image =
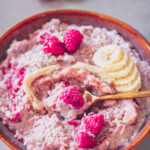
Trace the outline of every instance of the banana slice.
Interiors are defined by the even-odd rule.
[[[115,45],[111,45],[103,47],[94,54],[93,59],[94,63],[98,66],[102,68],[103,70],[107,72],[111,72],[118,71],[126,65],[128,61],[128,57],[126,53],[125,52],[121,50],[121,48]]]
[[[55,65],[51,65],[53,66],[49,66],[38,70],[26,76],[25,77],[23,83],[23,89],[27,95],[28,95],[33,108],[38,111],[41,111],[43,108],[42,104],[39,102],[34,93],[35,91],[34,87],[32,86],[32,82],[36,79],[41,76],[45,76],[49,74],[58,66]]]
[[[114,81],[114,82],[116,86],[123,85],[130,83],[133,83],[135,79],[137,79],[138,76],[140,76],[140,73],[138,72],[136,67],[134,63],[134,65],[133,70],[129,70],[132,71],[125,77]]]
[[[99,49],[94,55],[93,58],[93,62],[106,74],[108,78],[113,79],[113,82],[115,87],[118,92],[132,92],[137,91],[140,89],[141,85],[141,77],[139,72],[136,66],[132,60],[126,53],[126,52],[122,50],[119,46],[115,45],[109,45]],[[119,58],[116,58],[117,57]]]
[[[124,85],[118,86],[116,86],[116,90],[120,92],[134,92],[132,91],[137,92],[141,86],[141,78],[139,75],[138,77],[136,80],[135,79],[133,83],[129,83]]]
[[[111,64],[113,63],[120,62],[122,59],[123,55],[122,51],[118,46],[114,45],[111,45],[103,47],[101,49],[97,51],[93,57],[93,61],[94,61],[96,65],[101,67],[101,62],[105,63],[103,65],[106,63],[106,64],[111,63]]]
[[[119,62],[118,63],[110,64],[110,63],[105,65],[104,67],[104,71],[108,72],[112,72],[121,70],[124,66],[125,67],[128,61],[128,56],[126,55],[124,55],[123,59]]]
[[[126,76],[131,72],[132,72],[133,69],[137,67],[135,65],[132,61],[130,57],[128,60],[128,62],[125,67],[121,68],[121,70],[114,72],[108,72],[108,76],[109,78],[118,79],[122,78]]]

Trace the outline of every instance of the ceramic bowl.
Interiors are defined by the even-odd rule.
[[[0,39],[0,61],[2,61],[6,56],[6,51],[9,46],[9,45],[13,39],[21,40],[25,38],[28,38],[30,32],[31,33],[42,26],[41,25],[48,21],[52,18],[58,18],[63,22],[70,24],[87,25],[91,25],[97,27],[104,27],[108,29],[114,29],[118,31],[120,35],[122,35],[126,40],[130,41],[135,48],[143,59],[145,59],[150,65],[150,44],[144,38],[144,37],[139,34],[135,29],[123,22],[111,17],[98,13],[80,10],[54,10],[46,12],[45,12],[38,14],[35,15],[23,20],[8,30]],[[13,149],[20,150],[18,149],[25,150],[26,150],[26,148],[22,143],[18,141],[13,137],[14,133],[7,128],[7,127],[3,125],[1,119],[0,121],[0,139],[6,143],[7,145]],[[149,132],[150,130],[150,112],[149,114],[146,118],[144,123],[142,127],[135,137],[134,137],[120,149],[127,150],[132,149],[140,143]]]

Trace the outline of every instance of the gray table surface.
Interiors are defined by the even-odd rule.
[[[129,24],[139,31],[149,42],[150,40],[150,0],[0,0],[0,36],[12,26],[21,20],[27,17],[37,13],[49,10],[56,9],[66,9],[64,8],[73,9],[81,9],[93,11],[102,13],[119,19]],[[139,144],[135,150],[150,150],[150,133],[144,140],[141,144]],[[0,150],[11,150],[4,143],[0,141]]]

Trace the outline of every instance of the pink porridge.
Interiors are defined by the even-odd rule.
[[[83,96],[83,91],[86,90],[97,96],[117,93],[117,89],[108,81],[101,77],[98,73],[82,67],[75,67],[76,62],[90,66],[96,66],[93,61],[93,57],[97,50],[105,46],[112,44],[117,45],[123,49],[136,65],[140,73],[141,79],[141,86],[140,90],[144,90],[150,88],[150,68],[146,61],[141,60],[138,54],[131,44],[122,37],[114,30],[110,31],[104,28],[85,26],[69,25],[62,23],[57,19],[52,19],[51,21],[43,25],[42,28],[29,35],[29,39],[25,39],[21,41],[14,40],[7,51],[7,56],[0,66],[0,116],[5,124],[12,130],[15,131],[15,138],[23,142],[27,149],[28,150],[75,150],[82,149],[105,150],[112,150],[117,149],[129,141],[132,136],[134,136],[142,125],[149,110],[149,104],[147,100],[142,101],[138,99],[108,100],[91,105]]]

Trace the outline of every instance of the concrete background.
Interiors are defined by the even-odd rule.
[[[102,13],[119,19],[129,24],[139,31],[149,42],[150,40],[150,0],[0,0],[0,36],[12,26],[23,19],[34,14],[45,11],[53,9],[66,9],[64,8],[73,9],[80,9],[89,10]],[[150,150],[150,133],[145,139],[135,150]],[[11,150],[5,144],[0,141],[0,150]]]

